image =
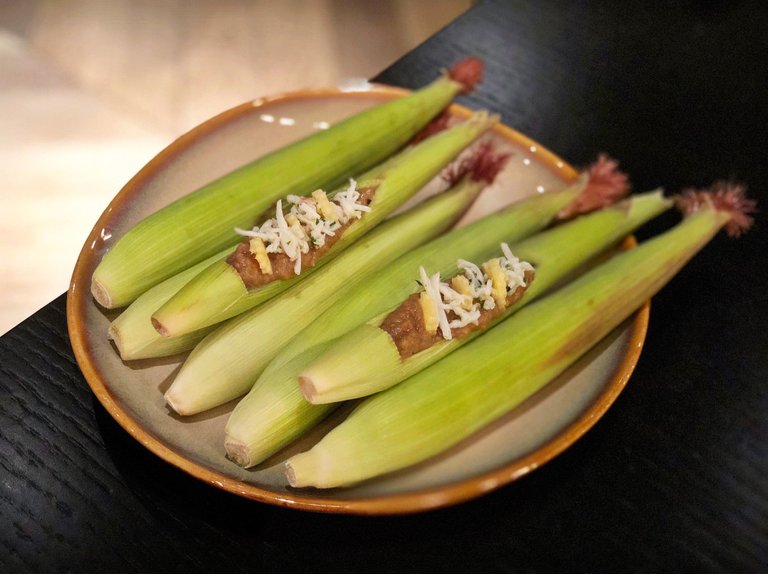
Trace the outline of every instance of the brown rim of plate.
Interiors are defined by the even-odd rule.
[[[381,85],[373,85],[365,91],[344,90],[336,88],[304,90],[262,98],[239,105],[208,120],[178,138],[156,156],[127,183],[110,203],[94,226],[77,259],[67,296],[67,325],[76,360],[88,384],[107,412],[135,439],[156,455],[190,475],[215,487],[250,499],[275,505],[316,512],[370,515],[384,515],[416,513],[461,503],[492,491],[529,473],[558,455],[583,435],[601,418],[625,387],[638,361],[646,335],[651,302],[642,305],[632,321],[630,339],[626,355],[594,402],[571,424],[537,449],[505,466],[450,485],[405,493],[350,500],[342,500],[324,497],[320,491],[277,492],[246,483],[192,461],[177,452],[161,438],[143,428],[110,392],[103,374],[93,360],[84,321],[86,305],[93,304],[90,294],[90,276],[95,265],[93,246],[100,238],[100,233],[113,211],[117,211],[133,198],[136,192],[174,158],[200,139],[249,112],[270,103],[329,96],[393,98],[408,94],[409,90]],[[544,165],[568,182],[574,179],[578,172],[566,162],[530,138],[500,123],[493,129],[498,135],[524,148],[536,147],[537,156]],[[468,117],[473,111],[454,103],[448,110],[459,117]],[[625,248],[635,247],[636,241],[630,236],[624,243]]]

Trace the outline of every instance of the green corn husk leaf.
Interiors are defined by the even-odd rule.
[[[371,210],[349,226],[312,270],[328,263],[381,222],[427,183],[462,150],[488,128],[490,120],[485,112],[479,112],[467,121],[431,137],[408,149],[361,176],[357,188],[377,187],[370,206]],[[306,277],[311,269],[304,269],[300,275],[286,280],[276,280],[256,289],[248,290],[235,268],[224,261],[218,261],[193,279],[153,314],[152,322],[162,335],[176,337],[217,323],[246,311],[268,300]],[[333,193],[346,189],[346,185]]]
[[[420,371],[482,334],[483,330],[475,331],[464,337],[440,341],[431,347],[402,360],[393,341],[388,333],[378,328],[386,314],[382,315],[341,337],[327,350],[313,361],[300,375],[301,389],[308,401],[315,403],[327,403],[366,396],[390,387]],[[516,312],[638,226],[670,207],[673,202],[663,198],[660,191],[640,195],[535,236],[514,246],[513,251],[516,256],[533,264],[535,268],[535,278],[519,301],[509,307],[489,325],[488,329]],[[358,361],[347,350],[352,341],[357,345],[365,344],[378,359],[374,365]],[[456,274],[455,266],[451,273]]]
[[[232,228],[249,228],[261,213],[281,197],[339,183],[353,173],[359,173],[382,160],[404,145],[451,101],[464,86],[444,75],[428,86],[408,96],[381,104],[254,161],[212,182],[144,219],[121,238],[104,257],[94,273],[92,281],[92,294],[103,307],[112,308],[125,306],[151,287],[232,244]]]
[[[178,337],[162,337],[151,324],[150,316],[196,275],[214,263],[220,263],[230,270],[223,260],[231,252],[227,249],[186,271],[166,281],[145,293],[123,312],[109,329],[123,360],[146,359],[166,356],[191,350],[206,334],[211,332],[215,326],[205,328],[191,334]],[[583,179],[569,188],[532,197],[518,205],[527,205],[528,212],[524,217],[503,212],[493,216],[499,225],[522,231],[539,229],[551,220],[552,216],[568,204],[582,191],[584,184]],[[479,241],[490,245],[496,241],[495,237],[504,238],[498,231],[492,238],[472,225],[451,233],[459,233],[455,240],[465,241],[471,257],[473,245]],[[381,297],[372,293],[366,306],[354,305],[343,308],[350,311],[345,314],[353,319],[368,311],[369,306],[381,301]],[[410,279],[411,270],[410,266],[401,273],[402,278],[390,277],[390,285],[398,285]],[[366,319],[395,303],[402,296],[396,295],[391,304],[376,308]],[[341,334],[354,325],[349,326],[335,333],[332,338]],[[302,277],[306,278],[315,268],[302,272]],[[420,257],[413,259],[416,265],[425,258]],[[446,271],[453,261],[446,260]],[[305,331],[296,340],[304,338]],[[471,185],[482,186],[473,181]],[[253,296],[262,296],[258,291]],[[436,245],[441,245],[438,237]],[[510,209],[518,210],[517,205]]]
[[[371,281],[358,287],[354,293],[325,312],[322,319],[311,325],[291,341],[270,364],[271,368],[293,359],[297,355],[309,348],[342,335],[357,325],[385,311],[411,293],[417,285],[414,280],[413,269],[425,261],[430,261],[435,268],[445,273],[452,270],[458,257],[482,257],[494,253],[501,241],[514,242],[538,232],[551,223],[558,213],[584,190],[587,178],[579,178],[575,183],[560,190],[539,194],[522,200],[460,228],[455,229],[407,253],[385,268],[378,271]],[[481,187],[486,184],[466,180],[462,185],[473,185]]]
[[[325,312],[311,324],[295,336],[269,364],[249,393],[238,404],[227,422],[225,446],[229,457],[242,466],[249,467],[261,462],[305,432],[332,410],[329,405],[312,405],[304,400],[297,385],[298,374],[336,338],[362,322],[389,308],[408,295],[414,288],[413,271],[421,262],[430,261],[433,266],[448,271],[459,256],[479,257],[491,252],[502,240],[514,241],[542,229],[567,205],[583,191],[586,179],[581,177],[575,184],[562,190],[534,196],[466,226],[452,231],[408,253],[378,272],[371,280],[359,286]],[[466,180],[459,185],[473,185],[479,190],[483,184]]]
[[[227,256],[231,250],[227,249],[158,284],[141,295],[109,325],[109,338],[113,340],[123,361],[136,360],[169,356],[189,350],[214,328],[212,327],[204,329],[179,337],[170,338],[161,336],[152,325],[151,316],[156,309],[167,301],[198,274],[215,262]]]
[[[233,319],[206,337],[192,352],[165,395],[166,401],[179,414],[194,414],[224,403],[246,393],[269,362],[285,344],[324,311],[372,273],[394,260],[403,253],[443,232],[455,222],[475,198],[479,190],[474,186],[458,186],[384,223],[333,261],[278,297]]]
[[[414,271],[421,263],[447,274],[455,271],[456,258],[483,260],[496,254],[502,241],[513,243],[513,252],[517,249],[514,242],[545,226],[555,215],[579,193],[581,186],[576,186],[557,193],[533,197],[448,234],[413,252],[377,275],[373,281],[361,286],[347,298],[330,309],[292,341],[270,364],[248,395],[238,404],[227,423],[225,444],[229,457],[242,466],[248,467],[259,463],[307,431],[336,408],[337,404],[311,404],[302,397],[298,382],[299,374],[318,357],[331,348],[337,338],[368,319],[397,305],[418,288],[414,280]],[[657,194],[635,197],[631,202],[640,204],[629,209],[633,216],[617,215],[624,212],[613,210],[607,216],[599,212],[535,236],[523,243],[539,249],[536,259],[542,262],[551,252],[553,257],[568,258],[559,251],[563,249],[570,253],[585,247],[594,255],[631,231],[646,220],[668,207],[669,203]],[[597,232],[597,238],[591,239],[582,236],[593,231]],[[362,356],[357,346],[359,341],[355,343],[355,356]],[[382,357],[375,355],[375,364],[381,364]]]
[[[539,302],[520,311],[479,338],[401,384],[367,399],[342,423],[310,450],[289,459],[285,465],[291,486],[325,488],[348,485],[415,464],[449,448],[512,409],[563,371],[630,315],[670,280],[686,262],[704,246],[730,218],[729,214],[704,208],[670,231],[631,250],[620,254]]]

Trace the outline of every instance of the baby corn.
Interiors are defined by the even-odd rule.
[[[234,399],[247,392],[264,368],[286,343],[355,285],[377,269],[385,266],[406,251],[434,237],[452,225],[475,198],[478,189],[461,187],[440,195],[381,225],[338,257],[280,296],[234,319],[207,336],[192,352],[165,395],[167,403],[179,414],[194,414]]]
[[[381,222],[404,202],[419,190],[459,153],[496,121],[481,111],[464,122],[425,140],[394,157],[360,177],[353,185],[358,190],[364,189],[373,194],[368,210],[345,229],[341,228],[330,249],[320,256],[316,266],[302,270],[300,275],[292,272],[288,278],[272,280],[262,286],[249,289],[234,266],[227,260],[220,260],[198,275],[153,314],[152,321],[158,331],[164,336],[174,337],[198,330],[237,315],[260,304],[305,278],[309,271],[327,263]],[[346,184],[333,194],[356,190]],[[301,261],[301,252],[297,252],[299,265]]]
[[[158,284],[141,295],[109,325],[109,338],[113,340],[123,361],[169,356],[189,350],[197,344],[212,328],[203,329],[180,337],[169,338],[161,336],[152,325],[151,316],[156,309],[167,301],[187,283],[213,263],[227,256],[229,248]]]
[[[408,254],[330,309],[288,344],[284,350],[273,360],[246,397],[238,404],[227,423],[225,446],[229,457],[239,464],[246,467],[257,464],[311,428],[334,408],[336,404],[310,404],[302,397],[298,384],[298,374],[332,344],[333,340],[368,318],[396,305],[413,291],[412,270],[425,261],[435,268],[446,272],[454,267],[457,256],[475,258],[487,257],[497,249],[501,240],[515,241],[542,227],[574,197],[572,188],[559,192],[570,198],[536,196],[446,235]],[[613,232],[604,236],[601,247],[591,247],[593,254],[630,232],[646,219],[666,208],[669,203],[655,195],[647,203],[647,209],[633,209],[634,217],[602,218],[603,224],[613,225]],[[559,234],[559,242],[569,243],[586,229],[582,226],[573,227],[576,222],[561,226],[573,232]],[[354,356],[375,356],[377,364],[380,358],[355,345]],[[558,242],[550,240],[551,251],[559,250]]]
[[[309,451],[293,457],[286,462],[287,479],[292,486],[326,488],[348,485],[415,464],[447,449],[515,407],[567,368],[657,292],[725,225],[737,232],[749,226],[748,213],[755,205],[744,199],[741,190],[725,185],[712,195],[689,200],[696,204],[695,211],[673,229],[631,250],[618,255],[541,301],[522,310],[478,339],[404,382],[365,401],[344,421]]]
[[[484,329],[475,330],[462,337],[440,340],[431,346],[412,355],[402,358],[390,334],[379,327],[386,315],[380,316],[342,336],[305,368],[300,375],[301,390],[307,400],[313,403],[326,403],[361,397],[386,389],[425,368],[475,338],[531,301],[642,223],[657,215],[672,205],[671,201],[663,198],[660,191],[642,194],[535,236],[512,247],[516,256],[533,264],[535,268],[535,279],[518,302],[506,309]],[[357,345],[364,345],[372,355],[377,357],[375,364],[358,360],[357,355],[347,352],[352,341]]]
[[[436,239],[408,253],[381,270],[368,282],[359,286],[341,301],[336,303],[291,340],[270,363],[248,394],[238,404],[227,422],[225,445],[229,458],[244,467],[256,465],[305,432],[330,412],[335,405],[313,405],[304,400],[298,387],[298,375],[304,366],[321,353],[331,341],[367,319],[389,308],[411,291],[412,267],[428,259],[434,267],[449,269],[458,254],[485,253],[501,240],[523,237],[545,226],[562,209],[582,191],[585,181],[580,182],[562,191],[535,196]],[[458,184],[480,190],[485,184],[467,179]]]
[[[117,241],[95,270],[92,280],[92,292],[97,302],[108,309],[125,306],[151,287],[232,244],[232,228],[251,226],[257,217],[280,197],[336,183],[379,162],[404,145],[460,92],[471,88],[479,80],[482,64],[473,59],[460,65],[428,86],[408,96],[376,106],[306,138],[258,159],[180,199],[143,220]]]

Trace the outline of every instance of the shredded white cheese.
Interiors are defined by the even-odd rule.
[[[329,200],[322,190],[316,190],[311,197],[292,195],[285,197],[290,207],[284,214],[282,200],[276,201],[275,216],[249,230],[235,228],[236,233],[249,237],[257,237],[265,243],[267,253],[285,253],[294,264],[294,274],[299,275],[301,271],[302,254],[309,253],[310,245],[318,248],[324,246],[327,237],[334,236],[341,227],[353,219],[359,219],[365,212],[369,212],[372,208],[358,202],[360,197],[355,180],[350,179],[347,189],[337,193]]]
[[[445,282],[441,282],[439,272],[429,277],[423,267],[419,268],[421,283],[427,296],[434,304],[442,337],[447,340],[453,339],[451,329],[461,328],[471,324],[477,325],[481,315],[481,310],[491,310],[497,308],[493,295],[493,281],[479,266],[469,261],[459,259],[457,263],[468,283],[468,293],[461,293]],[[506,280],[506,294],[513,292],[519,287],[526,287],[525,273],[534,269],[531,264],[514,256],[506,243],[501,243],[502,256],[497,259]],[[453,314],[456,318],[448,322],[449,313]],[[467,303],[471,298],[471,304]]]

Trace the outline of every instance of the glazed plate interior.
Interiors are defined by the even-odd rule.
[[[427,510],[473,498],[522,476],[564,450],[595,423],[622,390],[638,358],[648,321],[647,305],[553,383],[489,427],[436,458],[410,468],[349,488],[324,491],[288,487],[282,464],[292,454],[308,449],[350,410],[342,409],[298,442],[253,469],[244,470],[224,457],[223,427],[236,401],[188,419],[173,415],[162,398],[184,356],[124,363],[106,335],[109,324],[119,312],[104,311],[90,298],[90,276],[106,250],[136,222],[179,197],[261,155],[387,99],[402,96],[404,90],[368,85],[357,91],[327,90],[309,91],[256,100],[223,113],[181,137],[144,168],[119,193],[97,223],[81,253],[73,275],[68,302],[68,322],[75,355],[87,381],[105,408],[129,433],[157,455],[202,480],[239,495],[269,503],[325,512],[374,513],[403,513]],[[500,125],[490,136],[513,155],[495,183],[486,189],[458,225],[464,224],[524,197],[562,187],[576,175],[572,167],[520,133]],[[439,182],[433,182],[412,201],[417,201],[439,190]],[[465,117],[469,110],[453,105],[452,113]]]

